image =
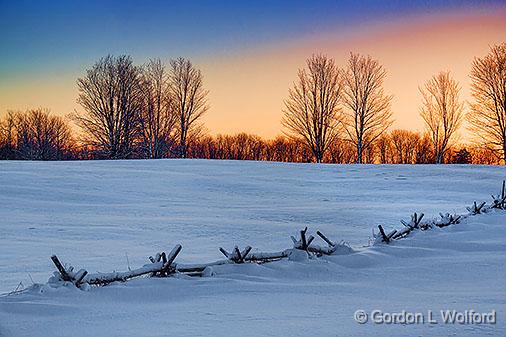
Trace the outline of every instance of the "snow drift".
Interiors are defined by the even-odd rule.
[[[397,227],[398,221],[416,210],[434,218],[439,212],[462,213],[467,205],[497,191],[505,172],[503,167],[448,166],[371,166],[306,165],[270,163],[164,160],[152,161],[42,163],[7,162],[0,164],[1,229],[0,248],[2,258],[0,288],[5,292],[13,290],[20,281],[29,286],[28,272],[36,283],[44,283],[53,267],[48,257],[54,253],[92,271],[142,265],[153,250],[179,243],[187,248],[180,257],[182,264],[220,256],[217,246],[251,245],[263,251],[286,248],[290,234],[306,226],[323,230],[329,237],[349,241],[357,252],[308,260],[302,257],[266,264],[229,264],[214,266],[205,278],[180,277],[136,280],[83,291],[68,287],[33,286],[22,294],[0,297],[0,335],[13,336],[118,335],[124,336],[207,335],[345,335],[349,336],[378,335],[504,335],[506,331],[501,320],[505,311],[502,263],[506,262],[506,237],[505,214],[497,211],[467,219],[455,226],[415,233],[408,239],[366,248],[372,227],[382,223],[386,228]],[[357,309],[390,311],[465,310],[498,311],[496,325],[381,325],[356,323],[353,316]]]

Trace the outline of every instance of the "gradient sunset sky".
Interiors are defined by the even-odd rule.
[[[289,88],[296,77],[297,69],[304,66],[305,59],[315,53],[323,53],[336,59],[338,65],[345,66],[350,51],[368,54],[380,61],[387,68],[386,92],[394,95],[392,108],[395,120],[393,128],[423,130],[423,125],[419,113],[421,98],[417,87],[440,70],[450,70],[462,86],[462,99],[469,100],[469,73],[473,57],[486,55],[490,45],[506,41],[506,1],[229,1],[0,1],[0,115],[9,110],[23,110],[36,107],[48,107],[55,113],[64,115],[81,108],[76,102],[77,94],[76,79],[99,58],[108,54],[130,54],[139,65],[156,56],[166,61],[174,57],[182,56],[190,58],[203,72],[211,108],[203,120],[211,134],[245,131],[267,137],[273,137],[281,133],[281,110]]]

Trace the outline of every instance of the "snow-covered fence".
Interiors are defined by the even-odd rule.
[[[392,240],[393,236],[397,233],[397,230],[392,230],[390,233],[386,234],[382,226],[380,225],[378,225],[379,233],[380,231],[381,239],[384,241],[382,242],[388,243]]]
[[[86,270],[82,269],[75,273],[72,266],[65,268],[55,254],[51,258],[58,271],[57,275],[54,277],[60,278],[53,281],[59,281],[70,282],[79,288],[84,284],[93,285],[104,285],[119,281],[123,282],[129,279],[149,274],[152,276],[165,277],[176,272],[173,262],[182,249],[182,245],[176,245],[168,255],[163,252],[156,254],[156,258],[150,257],[151,264],[147,264],[140,268],[123,272],[97,273],[93,274],[89,274]]]
[[[496,208],[506,210],[506,189],[505,191],[506,185],[506,181],[503,181],[501,192],[502,193],[496,196],[492,195],[493,203],[491,207],[494,208]]]
[[[247,246],[242,252],[239,250],[238,246],[235,246],[233,251],[230,253],[225,250],[221,247],[219,249],[226,258],[235,263],[244,263],[246,257],[251,250],[252,248],[251,246]]]
[[[315,237],[307,234],[308,228],[306,227],[298,233],[298,238],[291,236],[293,248],[277,252],[253,252],[251,246],[247,246],[241,251],[237,245],[230,253],[219,246],[219,250],[227,259],[208,263],[196,264],[178,264],[174,261],[183,248],[179,244],[174,247],[169,254],[162,252],[148,258],[150,263],[136,269],[123,272],[100,273],[90,274],[84,269],[75,272],[72,266],[65,267],[55,254],[51,258],[57,270],[52,281],[61,282],[69,282],[79,288],[89,285],[105,285],[115,282],[124,282],[130,279],[143,276],[156,277],[167,277],[178,273],[193,276],[203,276],[210,267],[220,265],[232,263],[236,264],[251,263],[265,263],[287,258],[295,251],[299,250],[304,251],[309,255],[320,257],[324,255],[343,254],[349,254],[355,252],[348,244],[342,241],[338,245],[318,230],[315,234],[324,241],[327,246],[321,246],[314,243]],[[412,213],[410,222],[400,220],[404,228],[386,233],[382,225],[378,225],[379,234],[372,233],[376,243],[380,242],[387,243],[409,236],[413,231],[420,230],[424,231],[436,227],[444,227],[457,224],[464,218],[488,212],[492,209],[499,209],[506,210],[506,200],[505,181],[503,181],[501,192],[498,196],[492,195],[493,202],[487,206],[486,202],[479,203],[475,202],[471,207],[466,207],[469,213],[460,215],[447,213],[440,213],[440,219],[435,219],[428,221],[423,221],[424,213]]]
[[[435,225],[440,228],[459,223],[462,217],[462,215],[450,214],[451,213],[442,214],[444,213],[439,213],[441,219],[435,222]]]
[[[470,215],[475,215],[483,213],[481,212],[486,212],[487,209],[483,209],[483,208],[486,204],[486,202],[482,202],[481,204],[477,205],[476,200],[473,205],[471,207],[467,207],[465,208],[469,211]]]
[[[406,236],[413,231],[417,229],[423,229],[421,230],[427,229],[425,224],[421,222],[424,216],[424,213],[418,214],[415,212],[411,217],[411,221],[408,223],[401,219],[400,222],[405,227],[401,230],[397,231],[396,230],[385,236],[388,239],[383,241],[388,242],[392,239],[398,239]],[[382,230],[380,228],[380,233]],[[383,237],[384,230],[382,235]]]
[[[73,283],[76,287],[80,287],[81,284],[84,278],[87,274],[88,272],[83,269],[79,270],[76,274],[75,272],[74,274],[73,267],[65,268],[61,263],[55,254],[51,258],[51,259],[55,265],[61,277],[62,281],[69,282]]]
[[[421,222],[424,216],[423,212],[420,214],[414,213],[411,217],[411,221],[408,223],[402,220],[401,221],[404,228],[400,230],[393,230],[387,234],[382,225],[378,225],[379,233],[373,233],[373,238],[375,239],[375,243],[381,242],[387,244],[395,240],[407,237],[412,232],[416,230],[428,230],[435,227],[441,228],[451,225],[458,224],[463,219],[467,217],[486,213],[492,209],[499,209],[506,210],[506,181],[502,181],[502,186],[501,193],[497,195],[492,195],[493,202],[487,206],[486,202],[477,203],[476,200],[471,207],[466,207],[468,214],[461,214],[461,215],[446,213],[447,214],[439,213],[441,219],[434,219],[430,221]]]
[[[251,246],[248,246],[242,251],[239,250],[238,246],[235,246],[233,251],[230,253],[221,247],[219,249],[222,253],[230,262],[235,263],[243,263],[248,262],[263,263],[270,262],[284,258],[287,258],[289,255],[290,249],[278,252],[272,252],[268,253],[264,252],[251,252],[252,248]]]
[[[297,239],[293,236],[291,236],[294,245],[294,249],[303,250],[309,253],[313,253],[318,256],[327,255],[331,255],[335,253],[340,247],[349,247],[343,242],[339,243],[341,244],[336,244],[329,239],[322,233],[318,230],[316,233],[327,245],[327,247],[323,247],[312,243],[315,237],[311,235],[307,238],[306,235],[308,229],[307,227],[299,232],[299,239]]]
[[[183,248],[180,244],[176,245],[169,254],[162,252],[148,258],[150,263],[136,269],[123,272],[98,273],[90,274],[84,269],[74,272],[72,266],[65,267],[54,254],[51,258],[58,271],[56,272],[52,282],[69,282],[79,288],[86,285],[106,285],[115,282],[124,282],[130,279],[143,276],[154,277],[167,277],[178,273],[193,276],[202,276],[209,267],[231,263],[241,264],[246,262],[259,263],[267,263],[289,257],[293,249],[303,250],[310,254],[315,254],[316,256],[331,255],[335,253],[339,250],[340,255],[353,252],[350,246],[343,242],[336,244],[329,239],[319,231],[315,233],[327,243],[328,247],[322,247],[313,243],[315,237],[311,235],[306,239],[307,227],[299,232],[300,236],[299,241],[292,236],[294,247],[283,251],[275,252],[252,252],[252,246],[247,246],[241,251],[236,245],[231,253],[219,246],[219,250],[227,259],[208,263],[196,264],[178,264],[174,261]]]

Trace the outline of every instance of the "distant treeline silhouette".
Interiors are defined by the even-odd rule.
[[[77,143],[71,135],[70,127],[60,116],[52,116],[46,111],[38,109],[22,113],[9,113],[2,121],[3,125],[11,125],[10,130],[0,144],[0,159],[17,160],[75,160],[108,159],[92,147]],[[187,158],[270,161],[307,163],[314,161],[312,152],[303,141],[281,136],[268,140],[255,135],[241,133],[234,135],[200,135],[191,139],[187,145]],[[432,143],[428,135],[404,130],[394,130],[383,134],[363,153],[363,163],[398,164],[427,164],[435,162]],[[500,164],[497,156],[490,150],[483,147],[472,147],[461,145],[455,145],[445,153],[444,163],[467,164]],[[355,145],[346,140],[336,139],[327,150],[322,160],[325,163],[348,164],[357,162]],[[164,144],[165,152],[158,158],[180,158],[179,140],[170,137]],[[144,159],[149,158],[140,142],[132,151],[128,159]]]
[[[474,59],[470,76],[473,100],[468,107],[459,97],[460,87],[448,71],[441,71],[419,88],[422,98],[420,114],[426,125],[425,133],[399,130],[388,131],[392,123],[391,96],[385,93],[383,87],[386,71],[380,63],[368,56],[351,53],[346,67],[340,68],[334,60],[324,55],[314,55],[307,60],[307,67],[299,70],[298,75],[284,102],[282,123],[285,135],[269,140],[245,133],[210,136],[200,119],[209,109],[208,101],[202,73],[189,60],[182,58],[171,60],[168,67],[156,58],[141,66],[134,65],[130,56],[109,56],[99,59],[78,81],[78,102],[83,109],[63,117],[52,115],[48,109],[39,108],[26,111],[9,111],[0,118],[0,159],[21,160],[56,160],[170,158],[191,158],[340,163],[394,163],[407,164],[452,163],[500,164],[506,162],[506,42],[492,47],[486,56]],[[465,118],[469,122],[471,133],[475,136],[473,144],[458,144],[456,134]]]

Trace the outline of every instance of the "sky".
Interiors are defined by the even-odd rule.
[[[46,107],[56,114],[65,115],[82,108],[76,103],[77,93],[76,80],[99,58],[108,54],[129,54],[139,65],[151,58],[160,58],[165,61],[181,56],[189,58],[203,71],[205,85],[209,92],[210,109],[203,119],[210,134],[247,132],[273,138],[282,132],[281,120],[283,103],[300,67],[304,67],[306,59],[315,53],[322,53],[335,59],[339,66],[344,67],[350,52],[359,52],[379,60],[388,72],[384,91],[393,95],[392,110],[395,121],[393,128],[423,130],[423,123],[419,115],[421,97],[418,87],[440,70],[449,70],[462,86],[462,100],[470,100],[468,76],[473,58],[485,55],[491,45],[506,41],[506,1],[282,1],[276,0],[238,1],[38,1],[0,1],[0,115],[9,110],[24,110],[37,107]]]

